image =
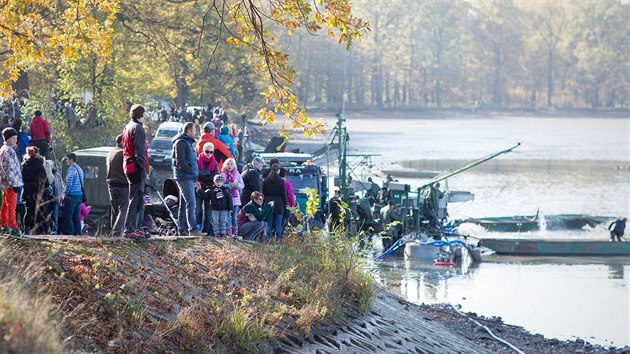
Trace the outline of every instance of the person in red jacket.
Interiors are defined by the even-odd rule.
[[[207,122],[203,128],[204,132],[197,143],[195,150],[198,156],[203,154],[203,148],[206,143],[212,143],[214,147],[214,156],[218,164],[218,168],[220,171],[225,160],[235,157],[230,153],[228,148],[222,142],[215,138],[214,132],[215,130],[215,125],[211,122]]]
[[[130,120],[122,132],[123,164],[123,170],[127,178],[129,186],[129,203],[126,216],[124,237],[134,239],[143,239],[148,237],[141,229],[142,220],[144,219],[143,210],[144,202],[143,198],[146,180],[149,169],[145,131],[142,124],[144,120],[144,114],[145,110],[143,106],[137,104],[130,107]]]
[[[50,159],[50,148],[51,134],[48,122],[42,117],[42,112],[39,110],[35,110],[35,116],[30,125],[31,134],[32,140],[31,138],[30,144],[39,148],[40,154],[42,156],[46,159]]]

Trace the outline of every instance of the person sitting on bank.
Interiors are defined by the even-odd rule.
[[[616,237],[618,242],[622,242],[622,238],[624,234],[625,229],[627,220],[627,218],[623,217],[625,218],[620,218],[609,225],[608,230],[610,230],[610,233],[611,237],[610,242],[614,242]]]
[[[257,191],[253,191],[250,196],[251,200],[241,209],[237,217],[238,233],[244,240],[255,240],[260,235],[262,235],[262,239],[267,239],[266,231],[269,220],[274,210],[274,202],[272,201],[263,206],[264,197],[263,193]]]

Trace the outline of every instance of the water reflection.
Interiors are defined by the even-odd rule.
[[[620,264],[611,265],[609,264],[608,266],[610,270],[609,277],[612,279],[624,279],[624,266]]]
[[[489,316],[501,316],[506,323],[522,326],[530,331],[561,339],[585,338],[592,343],[620,346],[630,345],[630,312],[628,290],[629,281],[625,275],[630,268],[627,257],[535,257],[495,256],[486,257],[483,263],[470,267],[439,267],[416,261],[408,261],[401,258],[390,259],[371,265],[376,279],[390,290],[404,296],[414,303],[442,303],[461,304],[464,311],[470,311]]]

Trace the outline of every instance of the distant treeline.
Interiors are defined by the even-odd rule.
[[[296,90],[301,103],[311,107],[326,108],[341,107],[343,96],[347,108],[581,108],[609,109],[627,108],[630,104],[630,66],[628,60],[630,49],[629,3],[612,0],[562,1],[460,0],[439,1],[422,0],[353,0],[353,13],[370,22],[371,30],[348,51],[324,37],[298,33],[282,38],[286,45],[301,84]]]

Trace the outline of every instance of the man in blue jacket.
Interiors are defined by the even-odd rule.
[[[189,122],[183,125],[183,133],[177,134],[173,139],[172,163],[174,178],[180,193],[178,213],[178,218],[180,234],[187,234],[191,236],[202,236],[203,234],[198,228],[195,213],[196,204],[195,193],[195,181],[197,180],[199,172],[197,158],[193,147],[195,143],[196,133],[195,123]]]
[[[610,242],[614,242],[616,237],[618,242],[622,242],[622,238],[624,234],[625,229],[627,220],[627,218],[623,217],[625,218],[620,218],[609,225],[608,229],[610,230],[611,239]]]

